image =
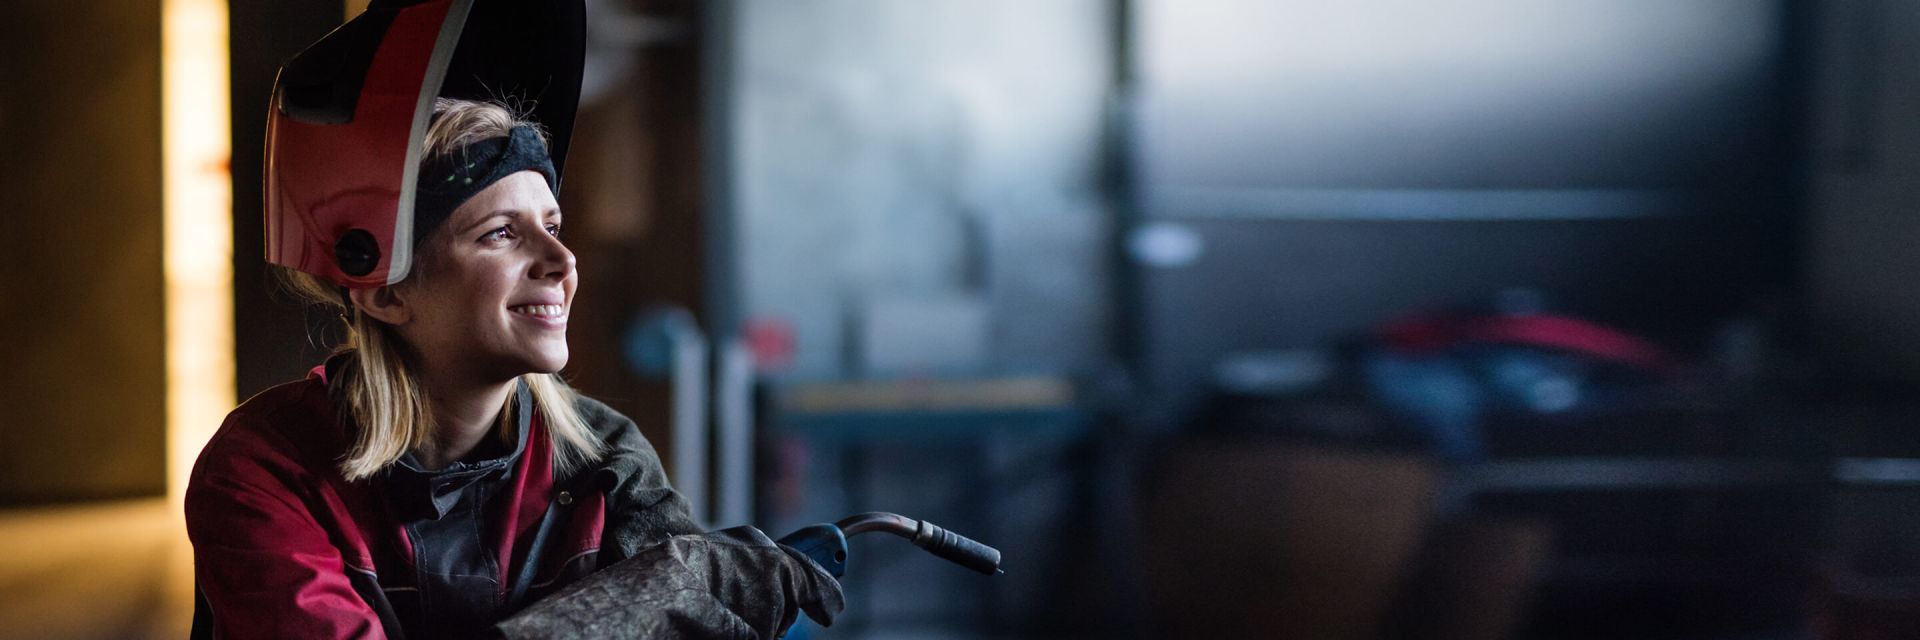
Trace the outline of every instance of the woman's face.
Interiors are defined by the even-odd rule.
[[[429,366],[453,368],[459,375],[502,380],[528,373],[555,373],[569,361],[566,333],[568,315],[577,280],[574,255],[560,242],[561,212],[543,177],[535,171],[522,171],[500,179],[459,206],[422,244],[417,254],[416,274],[397,286],[409,309],[410,321],[399,326],[400,333]]]

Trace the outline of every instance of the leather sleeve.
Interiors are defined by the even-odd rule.
[[[794,549],[778,545],[753,527],[738,527],[704,534],[676,536],[570,586],[498,624],[497,638],[614,637],[670,639],[771,639],[783,636],[801,613],[826,626],[844,609],[844,596],[836,580]]]
[[[659,456],[632,421],[598,401],[582,397],[578,404],[581,415],[606,445],[606,459],[593,479],[607,495],[607,516],[600,559],[603,567],[633,556],[644,549],[661,544],[673,536],[700,533],[704,530],[692,519],[688,501],[671,487]]]

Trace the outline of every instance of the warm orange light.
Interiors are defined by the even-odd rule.
[[[178,502],[195,456],[235,403],[232,281],[229,69],[227,4],[225,0],[162,0],[163,30],[164,264],[169,453],[169,494]]]

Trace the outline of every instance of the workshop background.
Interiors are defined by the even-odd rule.
[[[785,531],[871,509],[923,518],[1003,550],[1005,576],[976,575],[893,539],[854,539],[841,621],[806,638],[1695,638],[1752,640],[1910,638],[1920,623],[1920,376],[1920,3],[1891,0],[1357,0],[590,0],[590,64],[563,204],[581,271],[568,378],[639,421],[706,522]],[[269,288],[260,250],[261,147],[268,93],[279,63],[366,6],[353,0],[8,0],[0,15],[0,137],[14,144],[1,174],[14,248],[0,267],[0,638],[181,638],[191,615],[191,556],[178,515],[180,479],[204,440],[237,402],[317,364],[340,328]]]

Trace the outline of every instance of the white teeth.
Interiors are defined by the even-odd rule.
[[[558,305],[521,305],[510,308],[510,310],[519,313],[540,317],[559,317],[564,315],[564,310],[562,306]]]

